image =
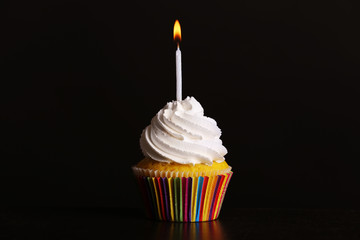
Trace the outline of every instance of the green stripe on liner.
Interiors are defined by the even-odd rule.
[[[146,179],[148,183],[150,192],[151,194],[151,199],[152,197],[151,201],[150,201],[153,206],[154,211],[154,215],[157,220],[159,220],[158,212],[157,208],[156,199],[154,191],[153,182],[152,184],[152,179],[151,177],[147,177]]]
[[[180,222],[183,222],[183,207],[182,204],[183,206],[182,202],[183,204],[182,197],[183,199],[182,186],[182,179],[180,178],[178,178],[180,183],[179,186],[179,193],[180,191],[179,198],[179,216]]]

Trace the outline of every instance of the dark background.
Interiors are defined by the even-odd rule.
[[[1,163],[0,172],[1,201],[13,206],[114,206],[137,207],[140,201],[130,167],[143,158],[138,142],[140,134],[160,108],[175,98],[175,45],[172,40],[172,30],[175,19],[179,19],[182,27],[183,95],[195,97],[205,109],[205,115],[216,119],[223,132],[222,139],[229,152],[225,159],[233,168],[234,174],[224,206],[229,207],[265,207],[358,208],[360,200],[359,183],[360,137],[359,120],[359,69],[360,63],[359,6],[349,1],[316,2],[310,1],[252,1],[232,3],[205,4],[176,2],[167,4],[94,1],[9,1],[1,4],[0,13],[0,108]]]

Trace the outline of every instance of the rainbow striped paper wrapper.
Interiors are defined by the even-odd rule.
[[[218,218],[227,188],[233,173],[231,171],[228,173],[212,176],[186,177],[148,177],[135,174],[145,203],[145,209],[149,218],[162,221],[181,222],[197,222],[214,220]]]

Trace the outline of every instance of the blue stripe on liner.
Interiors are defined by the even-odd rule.
[[[166,220],[169,221],[171,220],[170,214],[169,197],[168,186],[167,182],[167,178],[165,177],[161,178],[161,179],[163,190],[165,206],[165,210]]]
[[[197,203],[196,208],[197,206],[196,212],[196,216],[195,221],[199,222],[200,211],[201,197],[202,191],[203,179],[204,179],[203,177],[199,177],[198,181],[197,194]]]

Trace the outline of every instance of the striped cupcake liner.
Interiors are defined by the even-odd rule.
[[[208,177],[209,176],[191,177],[177,177],[173,178],[161,177],[154,177],[136,176],[145,204],[146,213],[149,218],[162,221],[181,222],[193,222],[210,221],[218,218],[227,188],[233,173],[229,171],[229,173]]]

